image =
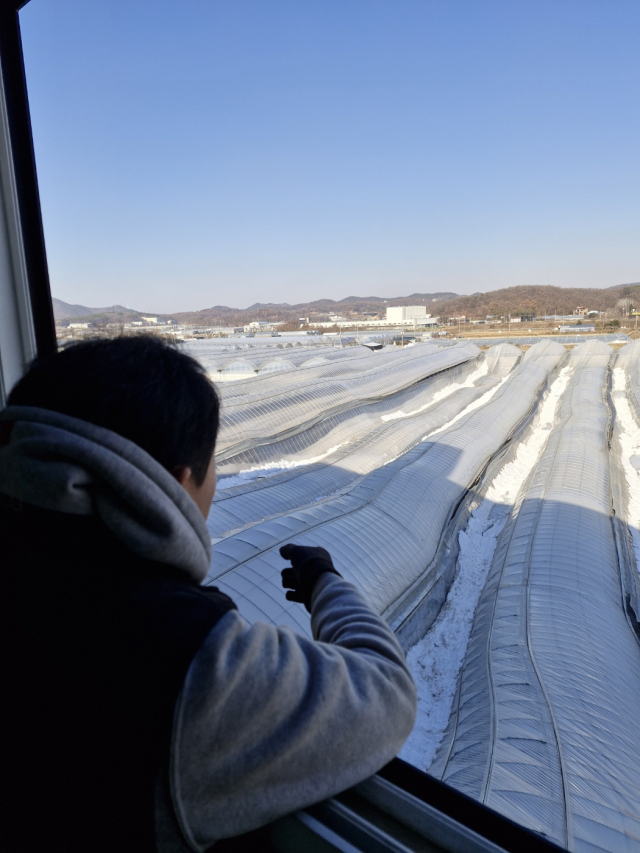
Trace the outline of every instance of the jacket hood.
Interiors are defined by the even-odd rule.
[[[97,514],[108,528],[135,553],[145,558],[174,566],[185,571],[199,583],[207,576],[211,557],[211,540],[205,521],[193,500],[164,467],[134,443],[111,431],[63,414],[35,407],[9,406],[0,413],[0,492],[14,499],[45,509],[80,515]]]

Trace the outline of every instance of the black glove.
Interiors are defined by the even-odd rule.
[[[311,598],[316,583],[320,575],[326,572],[331,572],[340,576],[334,567],[329,553],[323,547],[313,547],[288,544],[280,547],[280,553],[283,558],[291,561],[293,567],[282,570],[282,586],[290,591],[286,593],[287,600],[303,603],[308,611],[311,612]]]

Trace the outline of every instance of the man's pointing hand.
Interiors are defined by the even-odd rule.
[[[311,599],[314,587],[321,574],[329,572],[339,575],[333,565],[330,554],[323,547],[314,547],[288,544],[280,547],[280,553],[283,558],[291,562],[292,567],[282,570],[282,586],[289,591],[285,594],[288,600],[303,603],[308,611],[311,612]]]

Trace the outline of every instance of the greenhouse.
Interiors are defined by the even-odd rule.
[[[469,362],[440,374],[415,387],[388,397],[379,402],[361,405],[327,418],[314,427],[292,438],[267,444],[227,460],[244,472],[237,476],[225,476],[231,467],[228,463],[220,466],[221,477],[208,523],[214,537],[230,529],[241,527],[263,516],[266,505],[271,516],[275,510],[295,509],[311,502],[319,495],[332,494],[357,479],[403,454],[428,434],[445,425],[502,380],[522,358],[521,352],[515,347],[501,345],[489,351],[484,359]]]
[[[442,371],[478,357],[480,351],[470,343],[462,346],[442,350],[430,345],[418,346],[402,351],[367,357],[373,366],[366,370],[354,370],[338,376],[330,375],[335,366],[310,368],[300,372],[285,372],[282,377],[268,377],[251,386],[250,393],[234,396],[222,395],[221,429],[217,445],[217,459],[221,462],[238,453],[309,428],[331,414],[336,414],[365,401],[377,400],[412,386]]]
[[[556,425],[504,529],[480,600],[447,732],[430,772],[566,847],[577,850],[627,850],[640,836],[640,816],[629,806],[640,797],[640,746],[635,729],[640,697],[640,660],[638,640],[629,623],[620,593],[618,557],[611,517],[607,435],[610,413],[603,393],[612,352],[605,344],[596,342],[579,346],[568,361],[573,374],[559,407]]]
[[[366,347],[349,347],[344,349],[325,344],[304,347],[298,342],[263,344],[231,343],[225,340],[224,345],[217,341],[195,341],[184,344],[185,350],[202,364],[214,381],[235,383],[254,378],[258,374],[291,370],[303,366],[319,366],[337,360],[372,357],[372,352]]]
[[[324,497],[307,507],[271,517],[215,542],[210,581],[233,593],[241,611],[251,619],[259,618],[309,629],[303,613],[282,600],[279,573],[281,562],[277,549],[292,538],[304,544],[324,544],[335,551],[336,568],[347,578],[359,584],[379,612],[393,618],[414,592],[419,596],[423,590],[413,590],[416,584],[423,586],[445,526],[456,505],[491,456],[503,445],[532,407],[537,394],[566,351],[559,345],[542,343],[528,351],[521,364],[482,396],[491,398],[467,413],[463,411],[397,458],[357,480],[351,488],[335,496]],[[432,567],[431,581],[437,581],[437,567]],[[215,517],[215,503],[211,515]]]

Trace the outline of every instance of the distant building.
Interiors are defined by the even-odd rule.
[[[386,309],[386,322],[398,324],[412,324],[415,326],[430,326],[437,325],[438,317],[433,317],[427,313],[425,306],[393,306]]]
[[[574,317],[575,316],[587,316],[589,313],[589,309],[581,307],[577,307],[573,312]]]
[[[566,333],[581,334],[587,332],[595,332],[595,325],[584,324],[582,325],[561,325],[558,331],[562,333],[564,332]]]
[[[399,306],[387,307],[386,312],[386,318],[387,322],[396,323],[404,323],[416,321],[419,323],[425,322],[431,315],[427,315],[426,308],[423,304],[422,306]]]
[[[158,317],[156,316],[141,316],[141,320],[147,323],[152,324],[157,324],[158,322]]]
[[[75,329],[90,329],[94,327],[94,323],[70,323],[68,328]]]
[[[244,326],[244,332],[251,332],[268,331],[275,330],[275,326],[271,323],[266,321],[251,321],[248,325]]]

